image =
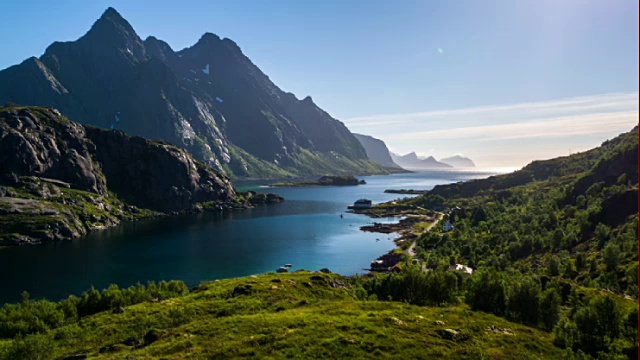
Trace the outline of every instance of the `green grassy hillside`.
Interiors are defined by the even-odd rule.
[[[446,219],[454,223],[455,229],[449,232],[443,230],[417,234],[416,249],[418,258],[430,269],[445,269],[452,263],[466,264],[476,270],[465,285],[465,301],[474,309],[490,312],[512,320],[553,331],[555,344],[585,356],[597,358],[637,358],[638,242],[638,129],[636,128],[589,151],[562,158],[534,162],[517,172],[469,182],[438,186],[423,196],[383,206],[378,212],[390,207],[447,209]]]
[[[58,328],[42,329],[36,334],[8,339],[0,341],[0,359],[48,359],[83,354],[97,359],[270,358],[396,358],[411,359],[448,358],[471,359],[552,359],[561,356],[560,350],[553,346],[550,334],[488,314],[470,311],[468,306],[462,304],[440,307],[422,307],[399,302],[386,302],[369,299],[361,287],[338,275],[302,271],[288,274],[267,274],[202,284],[191,291],[157,293],[157,298],[123,308],[123,313],[105,311],[79,318],[71,316],[62,320]],[[34,315],[42,302],[25,300],[22,305]],[[86,309],[90,296],[79,300]],[[117,298],[112,287],[110,295],[103,295],[111,299]],[[6,307],[0,314],[0,321],[6,314]],[[97,305],[104,299],[94,298]]]

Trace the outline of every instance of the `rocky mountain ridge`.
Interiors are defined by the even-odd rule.
[[[10,102],[20,104],[56,107],[63,114],[84,124],[105,128],[114,127],[128,134],[163,140],[186,149],[198,159],[235,178],[259,178],[319,175],[330,173],[338,175],[384,173],[384,169],[368,159],[365,150],[345,126],[316,105],[309,96],[301,100],[277,87],[264,73],[247,58],[233,41],[207,32],[191,47],[176,52],[166,43],[154,37],[142,40],[128,22],[113,8],[108,8],[85,35],[75,41],[52,43],[40,58],[31,57],[22,63],[0,71],[0,103]]]
[[[391,153],[391,156],[394,162],[403,167],[411,170],[412,169],[420,170],[421,169],[450,169],[454,167],[452,166],[438,161],[432,156],[423,159],[419,158],[415,152],[412,152],[405,155],[398,155]]]

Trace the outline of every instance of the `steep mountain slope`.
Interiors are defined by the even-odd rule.
[[[458,155],[440,159],[439,161],[446,164],[456,168],[471,168],[476,167],[475,163],[469,158]]]
[[[391,157],[389,150],[386,145],[383,141],[367,135],[363,135],[354,133],[354,135],[358,141],[362,144],[369,158],[382,166],[392,169],[402,169],[399,165],[395,163]]]
[[[409,169],[414,169],[418,170],[423,169],[448,169],[452,168],[452,166],[438,161],[432,156],[422,159],[418,158],[417,154],[414,152],[404,155],[396,155],[391,153],[391,156],[394,162],[403,167]]]
[[[0,232],[0,244],[23,243],[72,238],[84,234],[90,229],[113,225],[123,220],[152,215],[156,212],[170,212],[188,210],[200,203],[216,204],[218,208],[236,206],[237,194],[227,177],[194,159],[184,150],[166,143],[150,141],[139,137],[130,137],[119,131],[110,131],[82,125],[68,120],[55,109],[35,107],[0,107]]]
[[[56,107],[64,114],[83,123],[106,128],[114,127],[127,133],[153,139],[162,139],[186,149],[196,157],[219,170],[225,170],[234,177],[276,177],[326,174],[383,173],[383,169],[368,159],[361,145],[343,124],[315,105],[309,96],[301,101],[293,95],[282,91],[246,57],[234,42],[209,33],[203,35],[194,46],[175,53],[165,42],[152,37],[142,41],[128,22],[114,8],[108,8],[84,36],[73,42],[54,42],[40,58],[31,58],[18,65],[0,71],[0,103],[5,102]]]

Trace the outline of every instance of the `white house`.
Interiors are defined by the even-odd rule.
[[[471,274],[473,273],[473,269],[467,266],[460,264],[454,264],[456,265],[451,265],[448,270],[453,271],[463,271],[469,274]]]

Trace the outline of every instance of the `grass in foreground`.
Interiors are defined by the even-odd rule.
[[[104,312],[83,318],[77,323],[14,340],[0,340],[0,359],[24,358],[45,359],[81,354],[97,359],[214,358],[380,358],[541,359],[561,358],[561,350],[553,346],[551,334],[488,314],[471,311],[465,304],[446,307],[420,307],[397,302],[357,299],[363,296],[360,288],[354,288],[340,275],[305,272],[296,272],[287,274],[267,274],[202,284],[186,295],[156,302],[150,301],[127,307],[123,313]]]

